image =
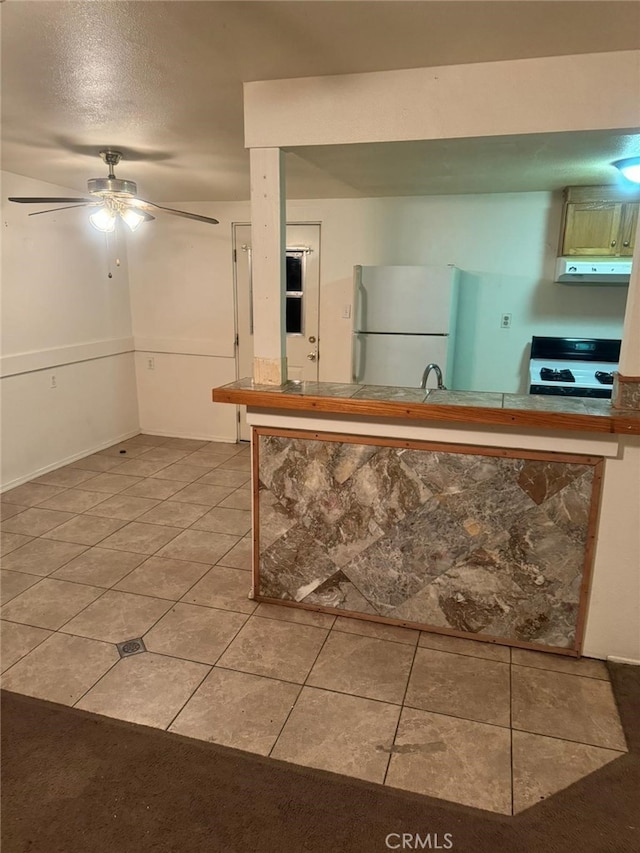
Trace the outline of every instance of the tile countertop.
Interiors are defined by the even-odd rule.
[[[640,431],[640,411],[613,409],[609,400],[541,395],[504,394],[496,392],[457,391],[320,382],[288,382],[282,386],[260,385],[249,379],[240,380],[212,390],[213,402],[247,405],[253,408],[316,412],[405,420],[504,425],[514,428],[524,427],[575,432],[590,432],[639,435]]]

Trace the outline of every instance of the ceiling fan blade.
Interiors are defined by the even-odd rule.
[[[204,222],[211,224],[219,224],[219,220],[198,214],[190,213],[158,205],[154,203],[140,199],[138,200],[143,205],[148,205],[154,208],[182,217]]]
[[[84,202],[86,203],[72,205],[50,209],[42,210],[28,214],[30,216],[38,215],[61,210],[70,209],[78,209],[82,207],[89,206],[94,206],[98,203],[94,202]]]
[[[157,218],[150,213],[144,209],[136,206],[135,210],[139,215],[143,216],[146,221],[153,221]]]
[[[86,198],[73,198],[65,197],[67,198],[47,197],[9,197],[8,201],[20,203],[66,203],[64,202],[78,203],[89,202],[90,200]]]

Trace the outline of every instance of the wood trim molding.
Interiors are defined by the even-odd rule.
[[[0,376],[3,378],[97,359],[115,356],[134,352],[134,341],[132,337],[120,338],[94,341],[4,356],[0,360]]]
[[[290,429],[262,427],[254,427],[254,437],[258,438],[263,435],[297,439],[348,443],[386,447],[397,447],[407,449],[459,454],[464,455],[479,455],[496,457],[558,462],[596,466],[602,463],[602,457],[580,454],[558,453],[547,451],[529,451],[516,448],[488,447],[484,445],[469,445],[413,439],[409,440],[385,437]],[[258,477],[258,467],[257,462],[254,472]],[[257,458],[258,443],[256,443],[255,454]]]
[[[588,433],[626,434],[640,435],[640,412],[613,409],[607,415],[596,415],[526,409],[493,408],[477,406],[443,405],[431,403],[410,403],[393,401],[301,395],[226,387],[213,388],[212,397],[214,402],[248,406],[259,409],[298,412],[302,411],[358,416],[364,418],[385,418],[418,422],[448,424],[472,424],[499,425],[517,429],[525,427],[538,429]]]
[[[234,340],[194,339],[143,337],[136,336],[134,340],[136,352],[163,353],[181,355],[203,356],[234,359]]]

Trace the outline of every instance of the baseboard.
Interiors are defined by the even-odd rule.
[[[142,427],[141,427],[139,432],[149,435],[171,438],[175,438],[205,441],[218,442],[230,444],[234,444],[238,443],[237,439],[232,439],[227,436],[206,436],[199,434],[173,432],[171,436],[168,436],[165,431],[154,430]]]
[[[626,665],[640,666],[640,660],[622,657],[614,656],[608,656],[606,660],[613,663],[628,664]]]
[[[41,468],[25,476],[17,478],[5,484],[0,485],[0,493],[7,491],[45,474],[58,469],[99,451],[105,449],[139,434],[141,430],[137,429],[119,435],[114,438],[96,445],[89,449],[85,449],[62,460],[57,461]]]

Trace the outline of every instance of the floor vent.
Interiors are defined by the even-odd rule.
[[[146,648],[142,639],[143,638],[136,638],[116,644],[121,658],[128,657],[139,653],[146,652]]]

